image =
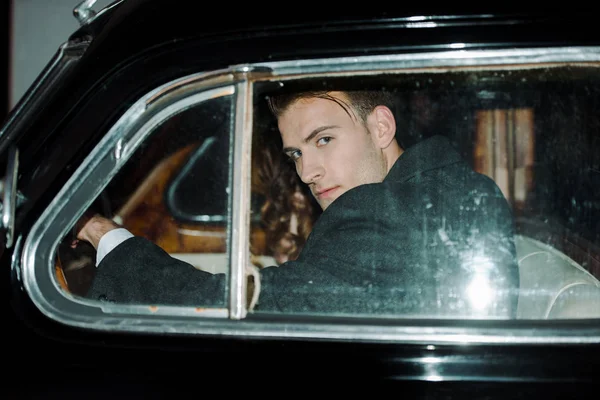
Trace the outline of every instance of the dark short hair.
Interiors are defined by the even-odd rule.
[[[384,90],[368,91],[364,90],[356,91],[352,90],[350,91],[342,91],[348,98],[350,104],[346,104],[346,102],[331,95],[332,91],[307,91],[301,92],[285,93],[269,96],[267,100],[272,113],[278,118],[292,105],[301,99],[320,98],[333,101],[339,105],[350,115],[350,108],[356,113],[363,123],[365,123],[369,114],[379,105],[387,106],[395,115],[395,99],[393,94]]]

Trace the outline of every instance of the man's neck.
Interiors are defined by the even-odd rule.
[[[397,145],[393,147],[395,148],[386,149],[386,150],[390,150],[385,153],[386,163],[386,167],[387,169],[386,174],[389,173],[391,169],[396,162],[403,153],[404,151],[402,148]]]

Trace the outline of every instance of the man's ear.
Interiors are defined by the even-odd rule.
[[[395,118],[392,112],[388,107],[379,104],[373,111],[369,117],[369,126],[372,135],[374,135],[373,139],[380,149],[385,149],[392,143],[395,138],[396,130],[396,125]]]

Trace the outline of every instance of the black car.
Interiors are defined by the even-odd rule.
[[[4,331],[11,356],[8,362],[9,392],[20,398],[54,394],[85,398],[112,395],[151,397],[183,392],[199,395],[243,382],[249,393],[282,383],[311,387],[317,381],[348,385],[375,380],[400,381],[402,394],[439,398],[481,398],[580,397],[595,385],[600,365],[600,40],[597,22],[589,12],[514,13],[495,11],[468,12],[430,9],[354,15],[292,12],[277,13],[234,11],[220,15],[196,11],[197,1],[119,0],[96,13],[83,2],[75,14],[82,24],[64,43],[0,129],[0,149],[4,163],[2,186],[2,264],[5,296]],[[401,128],[417,140],[436,134],[445,135],[472,167],[495,181],[514,210],[520,285],[516,318],[453,318],[438,314],[378,316],[363,310],[341,315],[305,313],[264,313],[253,309],[260,268],[279,263],[263,219],[266,190],[260,174],[261,148],[278,145],[277,126],[264,99],[283,89],[326,89],[336,86],[354,89],[391,88],[398,97]],[[162,247],[167,253],[204,271],[227,274],[228,289],[218,307],[115,303],[84,297],[96,272],[94,248],[82,245],[72,249],[76,223],[86,212],[100,213]],[[209,388],[217,379],[230,385]]]

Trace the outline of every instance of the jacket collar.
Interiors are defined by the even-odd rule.
[[[448,138],[440,135],[435,135],[416,144],[405,150],[392,167],[383,182],[402,181],[406,181],[417,175],[427,171],[443,167],[455,163],[460,162],[462,159],[460,155],[451,144]]]

